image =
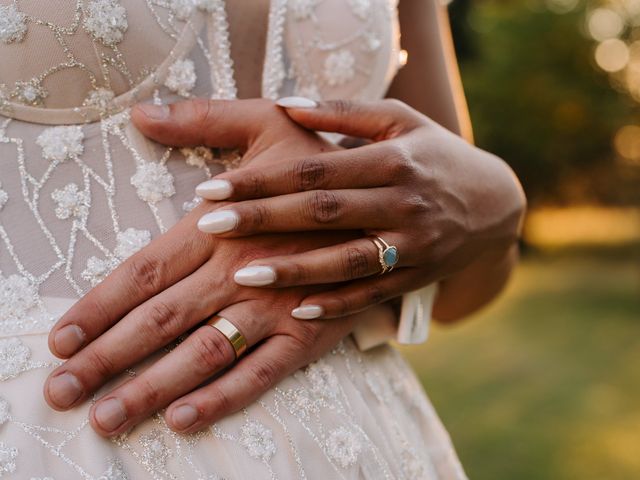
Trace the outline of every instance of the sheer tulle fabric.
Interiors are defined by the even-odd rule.
[[[447,436],[412,372],[388,345],[361,353],[349,338],[321,360],[287,379],[250,407],[191,437],[172,434],[158,414],[116,440],[100,439],[87,424],[88,403],[68,413],[53,412],[44,402],[41,392],[45,377],[60,362],[49,354],[46,335],[52,324],[80,297],[118,265],[178,221],[199,201],[193,194],[196,184],[238,161],[233,153],[199,149],[173,150],[149,142],[130,125],[127,107],[138,101],[167,102],[190,97],[232,98],[236,95],[222,0],[79,0],[75,2],[0,2],[0,315],[0,479],[65,479],[328,478],[403,478],[458,479],[465,478]],[[394,5],[388,0],[272,0],[262,93],[271,98],[295,93],[316,98],[377,98],[383,94],[397,66],[397,28]],[[112,382],[112,386],[145,369],[141,364]]]

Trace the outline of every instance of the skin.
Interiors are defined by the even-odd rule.
[[[503,286],[515,261],[516,243],[525,200],[511,170],[499,159],[476,148],[456,134],[471,137],[442,8],[435,1],[403,0],[400,7],[404,47],[409,49],[410,63],[399,75],[389,93],[415,106],[417,111],[397,101],[325,103],[314,109],[281,109],[264,100],[225,102],[194,101],[173,105],[169,111],[133,110],[133,122],[148,137],[169,145],[239,148],[245,153],[242,173],[221,176],[232,184],[234,194],[225,202],[204,202],[167,233],[119,267],[109,278],[78,302],[52,329],[48,344],[55,355],[69,360],[51,374],[44,387],[45,400],[56,410],[72,409],[113,377],[182,335],[189,334],[181,344],[137,376],[104,395],[90,410],[91,426],[102,436],[118,435],[164,407],[168,426],[181,433],[193,432],[247,405],[287,375],[321,356],[351,331],[358,318],[350,314],[435,281],[441,282],[435,309],[435,317],[446,322],[461,318],[491,300]],[[228,341],[216,330],[200,323],[216,312],[233,322],[254,348],[229,370],[235,359]],[[218,236],[201,233],[196,226],[201,215],[222,209],[236,209],[241,219],[237,229]],[[267,288],[246,288],[231,282],[232,273],[252,263],[275,268],[277,282]],[[380,278],[376,247],[362,236],[375,233],[399,247],[402,262],[395,271]],[[347,151],[326,143],[310,131],[318,128],[373,140],[371,145]],[[297,321],[289,313],[300,305],[320,304],[324,312],[322,321]],[[234,8],[242,2],[231,2],[232,38],[249,25]],[[239,85],[240,94],[254,95],[260,90],[248,80]],[[190,426],[186,422],[185,407],[193,407]],[[237,66],[250,73],[254,61]],[[197,387],[215,375],[220,376],[203,388]],[[111,410],[103,420],[98,418],[99,410]],[[424,92],[424,82],[430,82],[429,96]],[[258,74],[238,76],[256,80]]]

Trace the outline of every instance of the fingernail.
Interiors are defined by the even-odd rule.
[[[78,325],[68,325],[59,330],[54,337],[54,345],[55,349],[58,354],[66,357],[75,354],[84,344],[86,340],[86,336],[83,330]]]
[[[235,229],[239,221],[238,214],[232,210],[221,210],[212,212],[205,215],[198,221],[198,228],[205,233],[218,234],[228,232]]]
[[[308,98],[297,96],[291,96],[289,97],[284,97],[277,100],[276,103],[279,106],[286,108],[315,108],[319,105],[313,100]]]
[[[303,305],[293,310],[291,314],[294,318],[298,319],[307,320],[315,319],[321,317],[324,313],[324,308],[318,305]]]
[[[169,117],[170,111],[169,107],[166,105],[141,104],[137,106],[146,116],[154,120],[163,120]]]
[[[273,268],[265,266],[250,266],[239,270],[234,274],[234,279],[237,284],[245,286],[252,286],[256,287],[269,285],[274,283],[276,279],[276,273]]]
[[[81,384],[75,376],[67,372],[52,378],[49,382],[48,389],[48,393],[51,400],[54,404],[60,408],[67,408],[74,404],[83,394],[83,389]]]
[[[210,200],[224,200],[229,198],[232,193],[232,185],[228,180],[212,179],[199,184],[196,188],[197,195]]]
[[[109,432],[116,430],[126,421],[127,417],[121,401],[115,398],[111,398],[97,404],[95,411],[95,417],[96,421],[104,431]]]
[[[198,412],[193,406],[189,405],[183,405],[176,408],[172,415],[172,422],[175,427],[180,430],[184,430],[190,427],[195,423],[198,418]]]

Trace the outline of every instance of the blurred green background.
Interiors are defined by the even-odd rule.
[[[531,210],[525,229],[522,261],[503,297],[473,317],[455,326],[434,326],[427,345],[405,348],[451,436],[471,480],[517,479],[522,480],[640,480],[640,0],[587,1],[583,0],[454,0],[449,7],[456,45],[478,145],[508,160],[520,177],[528,194]]]

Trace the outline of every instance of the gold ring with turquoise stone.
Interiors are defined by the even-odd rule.
[[[373,237],[372,240],[378,249],[379,256],[379,260],[382,270],[380,273],[382,275],[391,272],[397,264],[399,260],[399,253],[397,247],[390,245],[381,238],[379,237]]]

